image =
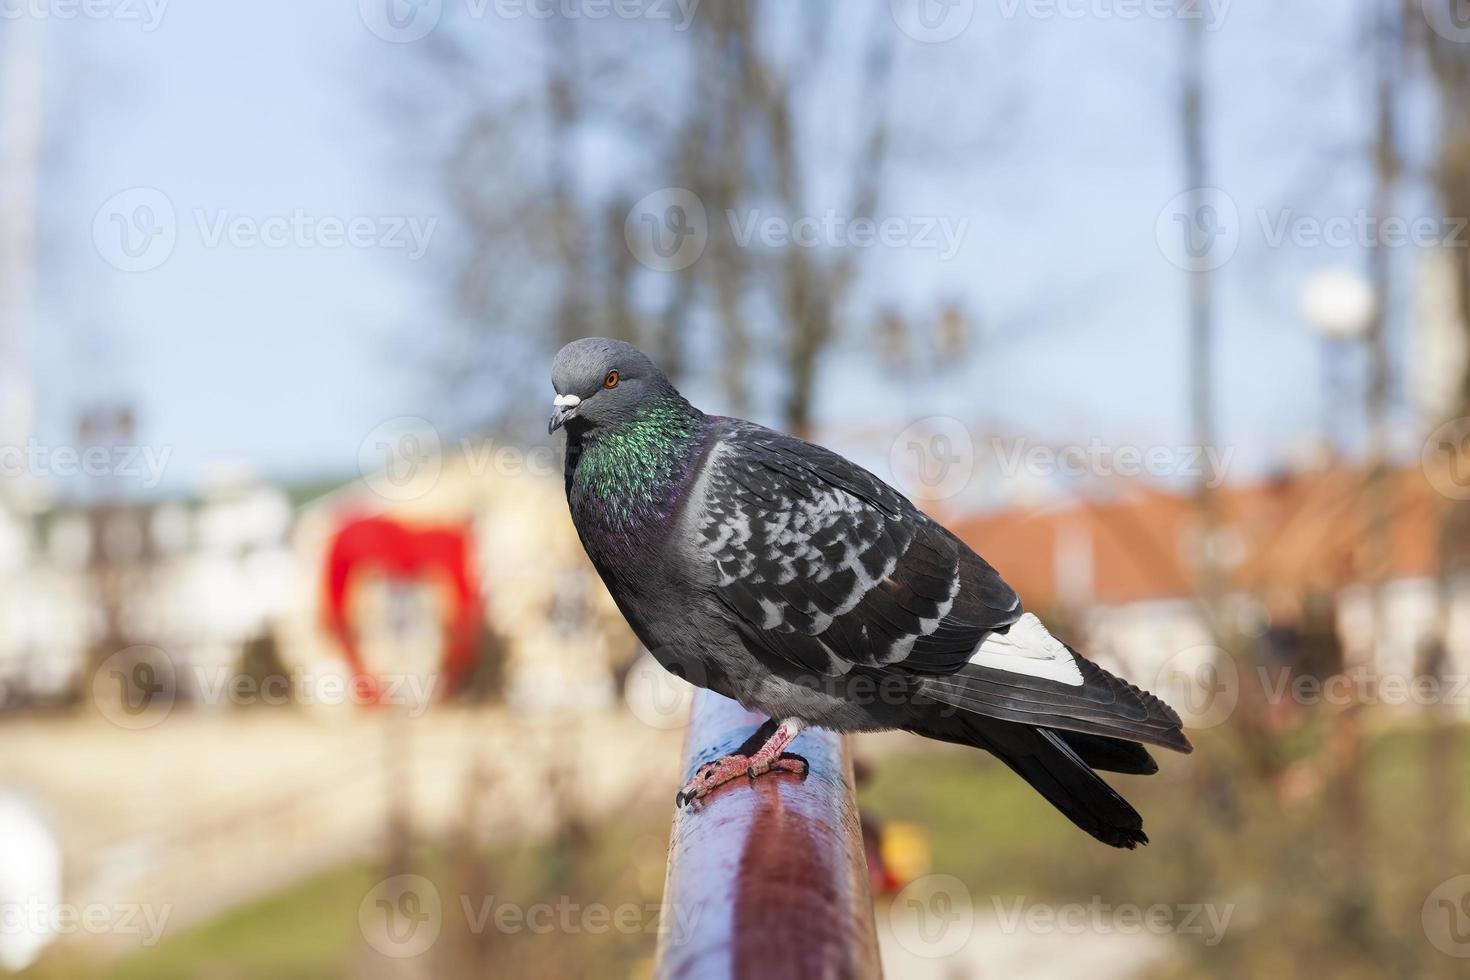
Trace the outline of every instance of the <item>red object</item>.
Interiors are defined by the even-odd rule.
[[[356,631],[348,616],[348,600],[357,573],[375,570],[396,580],[426,580],[436,572],[450,585],[453,605],[448,622],[442,673],[438,687],[441,694],[450,694],[463,682],[472,665],[480,622],[480,592],[473,568],[472,536],[468,526],[409,527],[387,516],[347,519],[333,536],[325,562],[324,596],[326,628],[338,640],[364,701],[381,697],[379,678],[367,671],[357,644]]]
[[[905,884],[883,858],[882,851],[883,832],[881,823],[866,814],[860,813],[864,851],[869,872],[870,889],[874,895],[895,895]]]

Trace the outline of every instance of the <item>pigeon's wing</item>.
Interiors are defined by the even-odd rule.
[[[1113,748],[1105,740],[1143,741],[1189,752],[1177,715],[1163,702],[1085,659],[1050,634],[988,563],[871,473],[829,451],[751,424],[733,425],[710,456],[696,532],[697,546],[714,566],[714,589],[748,644],[815,674],[835,675],[858,669],[907,674],[925,697],[975,715],[1100,737],[1098,743],[1078,742],[1092,755]],[[1109,764],[1140,768],[1148,756],[1133,752],[1121,761],[1109,750]]]
[[[1023,614],[1019,598],[991,566],[873,474],[830,451],[754,425],[733,424],[709,457],[702,510],[696,527],[697,545],[714,567],[716,592],[749,642],[804,669],[827,675],[844,673],[856,666],[889,668],[921,673],[950,674],[968,662],[985,635],[1014,622]]]

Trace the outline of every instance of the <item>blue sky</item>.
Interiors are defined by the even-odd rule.
[[[285,478],[354,471],[360,442],[384,418],[437,413],[438,393],[411,353],[438,329],[445,250],[434,239],[416,262],[398,248],[210,246],[198,214],[262,220],[272,216],[441,218],[433,149],[414,147],[384,99],[400,77],[411,86],[413,46],[387,43],[366,30],[356,2],[179,3],[167,4],[155,30],[125,19],[47,22],[47,159],[44,167],[36,367],[41,439],[65,442],[78,405],[105,396],[129,397],[139,408],[143,441],[171,447],[168,486],[185,489],[221,465],[243,463]],[[967,229],[958,253],[946,262],[919,248],[867,255],[858,302],[897,303],[919,312],[957,295],[979,312],[986,331],[972,363],[904,392],[866,357],[863,335],[845,340],[823,376],[819,413],[830,424],[900,427],[932,412],[1056,441],[1092,437],[1144,445],[1185,441],[1184,275],[1163,257],[1154,229],[1161,208],[1183,189],[1177,131],[1178,21],[1122,18],[1109,0],[1075,0],[1065,17],[998,0],[977,0],[969,28],[944,45],[901,39],[895,115],[994,141],[998,148],[899,147],[881,213],[963,218]],[[1219,275],[1222,440],[1237,446],[1241,476],[1281,463],[1319,418],[1318,349],[1295,311],[1303,276],[1314,267],[1363,264],[1358,248],[1267,248],[1258,214],[1353,214],[1367,193],[1359,147],[1366,133],[1367,79],[1348,5],[1324,0],[1296,6],[1236,0],[1208,36],[1214,181],[1240,207],[1240,248]],[[140,186],[163,192],[178,216],[175,247],[159,267],[127,273],[108,264],[94,240],[93,216],[116,193]],[[513,51],[539,38],[536,22],[490,20],[473,24],[475,42]],[[1425,213],[1411,188],[1400,213]],[[510,365],[534,375],[546,365]]]

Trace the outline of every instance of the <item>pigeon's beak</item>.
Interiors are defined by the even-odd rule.
[[[577,395],[564,395],[558,394],[553,401],[554,408],[548,424],[548,434],[552,434],[563,426],[569,419],[575,415],[581,400]]]

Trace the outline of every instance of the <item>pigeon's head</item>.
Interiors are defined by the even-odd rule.
[[[647,399],[673,393],[674,389],[666,377],[646,355],[626,342],[603,338],[587,338],[565,345],[555,357],[552,368],[552,383],[556,393],[548,431],[553,432],[564,426],[577,433],[595,431],[634,417]]]

